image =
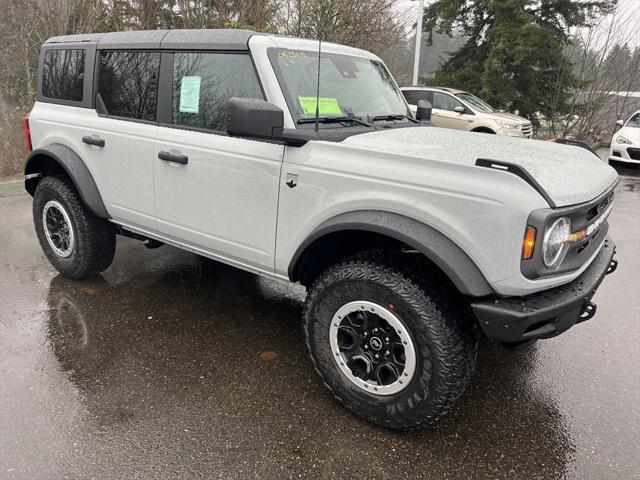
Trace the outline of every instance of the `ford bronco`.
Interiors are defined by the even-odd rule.
[[[614,244],[606,235],[617,173],[584,148],[437,128],[429,124],[429,105],[422,102],[414,119],[399,88],[381,60],[368,52],[335,44],[235,30],[174,30],[75,35],[51,38],[41,48],[36,103],[23,124],[30,150],[25,169],[25,188],[32,195],[35,230],[46,257],[61,274],[78,280],[98,273],[111,266],[118,234],[142,240],[148,248],[168,244],[261,275],[303,284],[308,290],[303,316],[306,343],[318,375],[340,403],[365,420],[393,429],[408,430],[432,424],[449,411],[468,384],[474,369],[479,338],[484,336],[513,347],[556,335],[593,316],[596,307],[591,298],[605,275],[615,269]]]

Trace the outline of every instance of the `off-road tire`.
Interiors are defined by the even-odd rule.
[[[33,218],[36,231],[40,244],[46,256],[52,265],[64,276],[75,279],[81,279],[95,275],[106,269],[111,265],[115,252],[116,237],[114,226],[109,222],[92,214],[83,203],[75,187],[66,178],[55,176],[47,176],[39,182],[35,191],[33,201]],[[62,257],[55,252],[47,240],[42,219],[43,209],[49,200],[54,200],[61,204],[69,217],[75,238],[75,242],[72,253],[67,257]]]
[[[434,424],[451,409],[468,384],[476,363],[478,339],[477,327],[465,302],[438,276],[415,270],[409,254],[390,254],[378,252],[368,252],[345,260],[329,268],[314,283],[308,293],[304,310],[304,324],[307,346],[316,369],[326,387],[332,392],[335,399],[356,415],[374,424],[396,430],[408,431]],[[382,306],[394,305],[394,312],[405,326],[413,340],[416,353],[416,370],[411,381],[403,390],[391,395],[378,395],[368,392],[353,384],[339,368],[330,347],[329,331],[333,315],[341,306],[353,301],[370,301]]]

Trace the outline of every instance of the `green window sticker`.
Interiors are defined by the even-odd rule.
[[[179,111],[186,113],[198,113],[199,111],[200,88],[201,84],[201,76],[186,76],[182,78],[180,90],[180,96]]]
[[[342,115],[342,112],[336,98],[326,97],[312,97],[298,96],[304,115],[315,115],[316,111],[316,99],[318,103],[319,111],[319,115]]]

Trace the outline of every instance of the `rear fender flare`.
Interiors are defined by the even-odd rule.
[[[37,184],[42,176],[46,175],[51,169],[53,162],[59,166],[69,177],[78,191],[83,202],[92,213],[99,217],[110,218],[97,186],[91,173],[81,157],[68,147],[61,144],[54,143],[45,147],[32,151],[27,158],[25,168],[25,188],[29,194],[34,195]]]

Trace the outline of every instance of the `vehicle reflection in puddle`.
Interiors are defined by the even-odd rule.
[[[202,259],[189,263],[154,268],[141,283],[134,268],[128,276],[113,272],[86,282],[73,282],[57,275],[51,282],[48,295],[49,313],[47,336],[53,354],[81,395],[84,406],[99,429],[137,430],[136,424],[155,424],[159,419],[188,430],[191,437],[214,445],[196,444],[199,456],[214,447],[220,435],[238,450],[222,449],[234,458],[259,458],[268,450],[274,459],[295,457],[295,463],[329,463],[327,471],[360,472],[366,467],[356,459],[393,456],[397,474],[413,477],[433,469],[461,478],[473,478],[473,472],[510,471],[516,479],[541,468],[552,478],[564,476],[574,449],[553,395],[532,383],[538,351],[535,346],[524,353],[512,353],[492,344],[482,343],[476,377],[454,411],[436,427],[411,434],[397,434],[367,425],[341,409],[317,380],[305,349],[300,321],[304,289],[268,280]],[[262,444],[265,439],[284,439],[267,448]],[[266,351],[273,360],[266,362],[259,356]],[[150,439],[136,438],[145,445]],[[382,473],[382,461],[375,470]]]

